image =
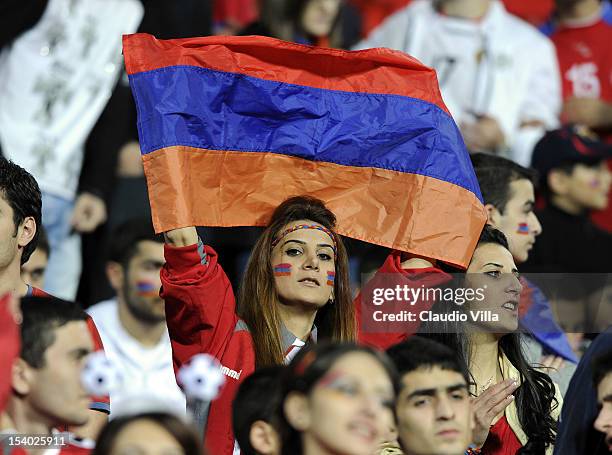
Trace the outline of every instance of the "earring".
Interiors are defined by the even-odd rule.
[[[334,294],[333,289],[330,296],[330,298],[329,298],[327,303],[331,305],[332,304],[334,303]]]

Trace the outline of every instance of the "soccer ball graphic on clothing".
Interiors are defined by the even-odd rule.
[[[197,354],[191,358],[189,362],[180,369],[177,375],[178,382],[182,385],[185,395],[190,399],[196,399],[204,401],[210,401],[216,398],[225,382],[225,378],[221,370],[221,365],[216,358],[206,354]]]
[[[89,355],[81,374],[81,381],[86,391],[92,395],[99,396],[104,396],[109,395],[112,390],[118,387],[121,383],[121,375],[107,358],[103,351],[98,351]]]

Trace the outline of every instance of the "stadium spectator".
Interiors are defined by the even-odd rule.
[[[517,331],[519,297],[522,289],[515,264],[504,235],[500,231],[486,225],[464,277],[456,275],[457,287],[482,290],[483,299],[472,299],[460,306],[444,301],[437,301],[430,311],[440,315],[440,321],[426,322],[421,326],[420,334],[450,346],[468,366],[472,382],[471,393],[476,396],[474,404],[476,426],[473,443],[482,448],[482,452],[488,454],[509,454],[521,450],[552,454],[556,429],[556,424],[562,401],[560,393],[547,374],[540,372],[529,365],[522,351],[520,335]],[[500,397],[504,406],[504,411],[494,416],[484,410],[484,405]],[[447,317],[455,311],[465,312],[469,315],[466,322]],[[482,318],[474,316],[474,311],[490,311],[491,317]]]
[[[92,453],[94,455],[136,454],[147,455],[161,454],[168,455],[206,455],[201,446],[201,442],[193,428],[174,415],[161,412],[153,412],[120,417],[111,421],[103,430]]]
[[[345,49],[352,47],[360,38],[361,22],[358,12],[350,5],[345,4],[344,0],[264,0],[260,10],[259,19],[249,25],[238,34],[243,35],[256,35],[269,36],[297,43]]]
[[[341,239],[334,231],[335,217],[318,199],[294,196],[277,207],[268,226],[259,239],[251,255],[240,291],[238,311],[231,286],[220,265],[215,251],[200,240],[194,227],[182,228],[166,232],[165,265],[162,271],[162,297],[165,301],[166,317],[173,350],[174,365],[179,367],[196,353],[210,353],[221,361],[228,380],[220,396],[211,404],[207,422],[198,422],[206,428],[205,437],[210,452],[221,455],[232,453],[234,443],[231,426],[231,404],[240,381],[252,373],[256,367],[282,364],[290,359],[307,343],[322,339],[337,341],[351,341],[355,339],[355,315],[349,287],[347,254]]]
[[[21,280],[21,266],[26,263],[36,248],[39,233],[37,228],[41,223],[41,194],[37,183],[33,177],[25,170],[7,159],[0,157],[0,245],[0,295],[10,292],[20,296],[24,296],[32,293],[32,289]]]
[[[602,434],[594,429],[593,425],[598,413],[598,402],[597,391],[593,383],[593,360],[608,352],[612,352],[612,327],[596,337],[583,356],[571,381],[563,406],[557,438],[555,445],[555,455],[573,454],[578,455],[603,455],[609,453]]]
[[[39,235],[38,227],[41,221],[41,193],[37,183],[33,176],[19,166],[0,156],[0,295],[9,292],[21,297],[29,296],[44,297],[49,295],[38,288],[30,286],[23,281],[21,275],[21,267],[30,257],[36,248]],[[92,411],[87,427],[76,430],[79,435],[90,436],[94,437],[105,423],[109,412],[109,402],[107,398],[94,399],[91,405]],[[102,344],[93,320],[88,319],[88,325],[96,350],[102,349]]]
[[[277,365],[259,369],[243,381],[239,388],[233,403],[232,422],[236,439],[242,455],[281,455],[281,445],[278,421],[278,414],[280,407],[280,396],[281,376],[284,370],[283,366]]]
[[[135,31],[142,17],[142,4],[137,0],[92,0],[85,2],[76,2],[69,0],[49,0],[40,20],[2,49],[0,72],[0,147],[4,155],[20,164],[35,175],[43,190],[44,210],[43,217],[52,251],[46,287],[52,294],[71,299],[75,298],[80,271],[80,237],[72,231],[88,232],[106,219],[106,207],[96,188],[82,188],[78,194],[79,176],[83,162],[85,142],[106,104],[118,77],[121,67],[121,34]],[[11,16],[2,15],[3,22],[11,22]],[[106,154],[91,157],[102,160]]]
[[[108,207],[108,221],[95,231],[81,236],[83,265],[77,300],[87,307],[112,297],[114,293],[106,278],[106,255],[112,240],[110,236],[115,228],[131,218],[151,216],[137,133],[137,114],[126,72],[122,71],[115,89],[87,140],[80,184],[81,188],[93,188],[97,194],[103,195]],[[213,0],[140,0],[144,9],[144,14],[137,32],[151,34],[160,39],[172,39],[211,35]],[[217,5],[224,2],[213,2]]]
[[[408,340],[388,349],[387,353],[399,373],[400,389],[395,408],[398,422],[399,436],[404,455],[427,455],[432,454],[463,455],[472,441],[472,431],[474,419],[468,386],[469,382],[469,375],[466,367],[451,349],[439,343],[415,335]],[[502,402],[497,408],[493,407],[490,411],[495,416],[506,404]]]
[[[172,353],[165,320],[164,301],[159,297],[160,283],[160,271],[164,263],[163,236],[154,234],[150,219],[137,218],[127,222],[117,228],[112,235],[110,258],[107,267],[108,278],[116,292],[116,297],[99,303],[91,307],[87,311],[97,326],[108,359],[122,376],[121,386],[110,392],[114,412],[121,413],[122,405],[126,399],[128,404],[137,397],[144,401],[151,398],[167,401],[169,408],[185,413],[185,399],[175,380],[172,361]]]
[[[597,392],[598,404],[600,409],[597,417],[594,423],[594,428],[605,434],[605,442],[610,452],[612,452],[612,351],[611,351],[594,360],[593,367],[593,378]]]
[[[611,175],[606,166],[605,159],[612,156],[612,147],[585,135],[577,127],[567,126],[562,129],[549,132],[537,145],[534,151],[533,166],[540,174],[542,187],[546,200],[546,207],[536,212],[543,227],[543,231],[531,252],[527,265],[531,268],[549,272],[561,271],[568,272],[609,272],[611,268],[606,255],[600,255],[601,251],[612,251],[612,235],[594,226],[588,217],[589,210],[606,208],[608,201],[608,194],[611,182]]]
[[[600,132],[606,137],[612,133],[612,82],[609,77],[612,67],[610,61],[612,54],[607,44],[612,38],[612,8],[607,0],[556,0],[556,15],[542,29],[552,40],[556,48],[562,81],[563,108],[562,117],[563,122],[583,125]]]
[[[519,266],[526,261],[533,246],[542,231],[541,226],[534,212],[535,200],[534,186],[538,181],[536,172],[532,169],[525,168],[507,159],[491,155],[479,153],[472,155],[472,160],[482,193],[488,215],[488,224],[502,232],[506,237],[515,262]],[[541,363],[564,394],[575,368],[577,359],[567,338],[557,323],[550,307],[550,303],[542,291],[525,278],[520,278],[523,287],[519,309],[519,322],[521,328],[528,336],[524,339],[529,359],[534,366]],[[573,363],[564,364],[564,359]]]
[[[523,167],[507,159],[488,154],[479,153],[471,155],[472,161],[483,197],[485,208],[488,214],[488,224],[504,233],[508,241],[509,247],[515,261],[519,263],[525,262],[538,237],[542,233],[542,228],[534,212],[535,206],[535,195],[534,186],[537,182],[537,174],[534,170]]]
[[[90,399],[81,383],[81,371],[87,355],[91,353],[94,347],[88,330],[86,313],[74,303],[52,298],[28,297],[21,300],[21,307],[23,318],[21,325],[21,350],[19,358],[14,362],[12,369],[12,392],[7,407],[7,413],[17,434],[51,436],[56,429],[68,426],[80,426],[85,424],[90,416],[89,407]],[[74,452],[80,449],[85,454],[93,445],[93,441],[85,441],[77,442],[73,437],[65,441],[64,450]]]
[[[21,267],[21,278],[23,282],[32,287],[42,289],[44,285],[44,279],[50,251],[47,237],[43,226],[38,224],[39,235],[36,248],[28,260]]]
[[[556,5],[556,13],[541,29],[549,35],[556,47],[562,80],[563,103],[562,121],[584,125],[596,132],[605,142],[612,143],[612,80],[610,76],[612,69],[612,53],[607,43],[612,40],[612,7],[608,0],[557,0]],[[605,209],[592,212],[591,217],[596,224],[612,233],[612,205]],[[607,163],[612,172],[612,160]]]
[[[549,287],[556,295],[554,299],[558,314],[566,332],[585,333],[597,333],[606,328],[612,315],[603,297],[607,279],[605,273],[610,272],[610,264],[599,252],[612,250],[612,235],[594,225],[588,216],[592,210],[605,208],[608,204],[612,175],[604,161],[612,155],[612,145],[607,145],[592,137],[584,127],[568,125],[562,129],[550,132],[536,145],[532,164],[540,173],[546,207],[536,212],[544,229],[527,262],[522,268],[526,271],[556,273],[558,278]]]
[[[370,455],[375,452],[380,438],[388,432],[387,423],[394,420],[393,411],[396,395],[396,372],[388,358],[372,349],[348,344],[327,345],[322,342],[299,352],[289,365],[283,380],[282,395],[282,410],[280,422],[282,441],[282,455],[320,455],[333,454],[356,455]]]
[[[395,13],[355,48],[387,47],[403,51],[415,57],[425,64],[436,69],[444,102],[459,125],[468,149],[473,152],[486,151],[502,154],[523,165],[529,164],[533,147],[545,130],[557,126],[560,107],[560,87],[557,61],[552,43],[530,25],[509,14],[499,0],[435,1],[420,0]]]

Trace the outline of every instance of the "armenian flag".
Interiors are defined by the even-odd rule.
[[[556,321],[551,308],[550,303],[542,290],[522,276],[520,280],[523,287],[519,307],[519,322],[521,330],[531,335],[541,343],[544,347],[546,352],[550,352],[567,360],[573,363],[578,363],[578,360],[570,345],[566,335]]]
[[[435,72],[404,53],[385,49],[346,51],[305,46],[264,37],[214,37],[161,40],[147,34],[125,35],[123,41],[126,67],[137,108],[139,138],[156,232],[187,226],[265,226],[274,208],[289,196],[306,194],[322,199],[338,218],[338,233],[354,238],[466,267],[486,219],[479,187],[459,130],[442,101]]]

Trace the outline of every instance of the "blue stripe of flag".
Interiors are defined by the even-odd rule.
[[[144,154],[166,147],[179,145],[206,149],[251,152],[269,152],[349,166],[378,168],[423,175],[450,182],[470,191],[483,201],[469,158],[459,131],[451,117],[437,106],[419,99],[401,96],[348,92],[315,88],[259,79],[249,76],[189,66],[172,66],[129,76],[138,109],[140,146]]]

